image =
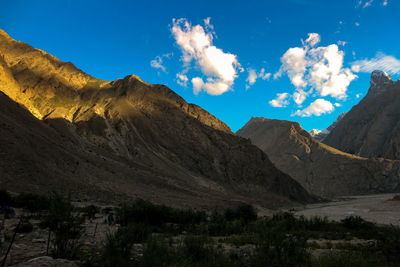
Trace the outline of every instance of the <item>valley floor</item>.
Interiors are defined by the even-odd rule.
[[[331,202],[306,205],[306,206],[299,209],[294,213],[297,215],[303,215],[306,217],[311,217],[315,216],[326,217],[331,220],[339,221],[351,215],[359,216],[366,220],[380,224],[390,224],[400,226],[400,200],[393,200],[396,194],[393,193],[389,194],[366,195],[358,196],[341,197]]]

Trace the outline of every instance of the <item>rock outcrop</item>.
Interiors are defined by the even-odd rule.
[[[312,138],[308,132],[302,129],[297,122],[259,118],[252,118],[237,134],[249,139],[266,153],[276,166],[290,175],[304,186],[311,193],[324,197],[330,197],[351,195],[368,194],[400,191],[400,161],[396,161],[383,159],[369,159],[345,153],[328,146]]]
[[[391,159],[400,159],[400,81],[394,82],[389,75],[381,71],[374,71],[371,75],[370,87],[367,94],[357,105],[352,108],[323,141],[326,144],[349,153],[372,158],[381,157]]]
[[[294,179],[277,169],[263,152],[246,140],[233,134],[227,125],[196,105],[190,104],[164,85],[150,84],[133,75],[114,81],[104,81],[86,74],[70,63],[65,63],[51,55],[11,38],[4,32],[0,32],[0,92],[0,124],[0,181],[2,187],[17,191],[39,191],[58,190],[71,191],[76,195],[112,200],[140,197],[159,203],[176,206],[208,207],[228,205],[239,200],[267,207],[273,207],[314,200]]]

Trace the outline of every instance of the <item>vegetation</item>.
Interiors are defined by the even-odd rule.
[[[177,209],[161,205],[155,205],[150,202],[139,199],[131,203],[123,203],[118,208],[108,207],[102,209],[93,205],[77,208],[72,205],[69,199],[56,194],[46,197],[29,194],[11,195],[4,191],[0,191],[0,201],[3,205],[13,205],[35,213],[41,218],[41,226],[51,230],[51,255],[55,257],[79,260],[79,265],[105,267],[124,266],[247,266],[251,267],[266,266],[305,266],[310,267],[351,266],[397,266],[400,261],[400,228],[393,226],[381,226],[364,220],[360,217],[350,216],[339,222],[335,222],[321,217],[307,218],[286,212],[277,213],[269,217],[258,217],[254,207],[247,205],[242,205],[219,212],[215,211],[207,213],[203,211]],[[114,214],[118,227],[108,233],[101,247],[81,247],[82,225],[85,218],[92,219],[99,213]],[[29,221],[29,216],[22,220],[18,232],[25,233],[32,231],[33,226]],[[313,253],[317,250],[325,252],[319,255]]]
[[[82,225],[84,217],[79,214],[73,214],[74,208],[70,201],[70,198],[66,198],[56,193],[50,198],[50,206],[48,212],[42,222],[42,226],[48,228],[52,234],[52,255],[57,258],[73,259],[77,254],[80,246],[79,239],[82,234]]]

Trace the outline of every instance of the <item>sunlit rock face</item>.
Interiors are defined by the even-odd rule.
[[[369,159],[349,154],[330,147],[314,139],[309,133],[302,129],[298,123],[289,121],[260,118],[252,118],[237,134],[249,139],[266,153],[274,164],[299,182],[310,192],[319,196],[328,197],[389,192],[400,192],[400,161],[387,160],[383,159]]]
[[[226,206],[239,201],[249,202],[266,207],[276,207],[315,200],[297,182],[277,169],[263,152],[248,141],[235,135],[226,124],[198,106],[189,103],[164,85],[148,84],[133,74],[114,81],[104,81],[86,74],[70,63],[65,63],[51,55],[11,38],[4,32],[0,32],[0,98],[2,102],[0,140],[0,169],[2,186],[20,191],[72,190],[75,194],[106,199],[119,199],[141,197],[157,202],[177,206],[192,206],[201,207]]]
[[[393,81],[389,75],[382,71],[374,71],[371,75],[370,87],[367,94],[357,105],[352,108],[323,141],[323,142],[340,150],[365,157],[381,157],[391,159],[400,159],[400,81]]]

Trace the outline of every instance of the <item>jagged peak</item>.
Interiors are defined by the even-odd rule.
[[[368,95],[371,96],[376,96],[387,90],[388,85],[390,85],[394,83],[394,82],[390,75],[383,71],[379,70],[374,70],[371,74],[370,83],[370,87],[368,91]]]
[[[380,70],[374,70],[371,74],[371,81],[370,79],[371,85],[375,85],[381,83],[386,84],[384,83],[389,83],[393,82],[393,80],[391,76],[385,72]]]

